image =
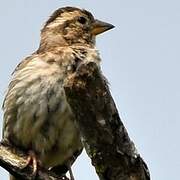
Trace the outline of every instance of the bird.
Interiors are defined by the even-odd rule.
[[[45,23],[41,31],[40,44],[36,51],[29,56],[23,59],[17,66],[14,71],[5,96],[2,108],[3,110],[3,134],[2,141],[7,144],[25,151],[28,155],[27,164],[32,163],[33,167],[33,174],[36,174],[38,167],[38,161],[43,167],[57,171],[64,171],[65,174],[69,169],[71,176],[73,180],[73,175],[70,168],[84,147],[81,142],[80,133],[74,122],[75,118],[70,106],[67,101],[63,85],[66,78],[69,74],[75,71],[77,62],[95,62],[99,68],[101,60],[99,52],[96,48],[96,36],[115,27],[111,24],[95,19],[93,15],[87,10],[75,7],[63,7],[54,11]],[[17,179],[10,175],[11,180]]]

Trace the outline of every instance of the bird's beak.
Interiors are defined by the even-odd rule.
[[[97,35],[102,33],[115,27],[114,25],[98,20],[95,20],[92,26],[92,34],[96,36]]]

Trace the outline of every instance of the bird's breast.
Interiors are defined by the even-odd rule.
[[[4,131],[4,138],[10,139],[15,145],[20,146],[26,149],[31,149],[40,154],[41,160],[47,164],[58,164],[67,158],[70,157],[80,144],[79,135],[74,125],[73,118],[74,118],[70,108],[66,100],[65,93],[63,87],[63,82],[65,74],[56,65],[52,66],[45,64],[41,62],[36,63],[36,67],[33,67],[33,62],[15,74],[12,87],[9,90],[6,97],[4,105],[4,116],[5,120]],[[51,154],[51,159],[48,159],[49,154]],[[37,68],[39,63],[39,69]]]

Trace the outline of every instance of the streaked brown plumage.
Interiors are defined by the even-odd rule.
[[[73,122],[74,117],[66,100],[63,85],[64,80],[69,73],[75,70],[75,65],[77,61],[91,61],[96,62],[99,66],[100,60],[98,52],[95,47],[95,36],[114,27],[110,24],[95,20],[93,16],[87,11],[72,7],[66,7],[56,10],[46,23],[41,32],[41,40],[39,49],[30,56],[24,59],[17,67],[14,72],[3,104],[4,116],[3,141],[12,145],[28,151],[33,151],[36,155],[37,159],[41,161],[42,165],[48,168],[59,166],[71,166],[77,155],[82,151],[82,146],[78,132]]]

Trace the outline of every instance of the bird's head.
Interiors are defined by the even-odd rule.
[[[41,32],[41,46],[44,46],[44,48],[48,47],[59,46],[83,45],[94,46],[95,42],[95,39],[96,35],[100,34],[108,30],[113,28],[114,26],[108,23],[100,21],[95,19],[91,13],[83,9],[81,9],[73,7],[65,7],[59,9],[55,11],[45,24]]]

